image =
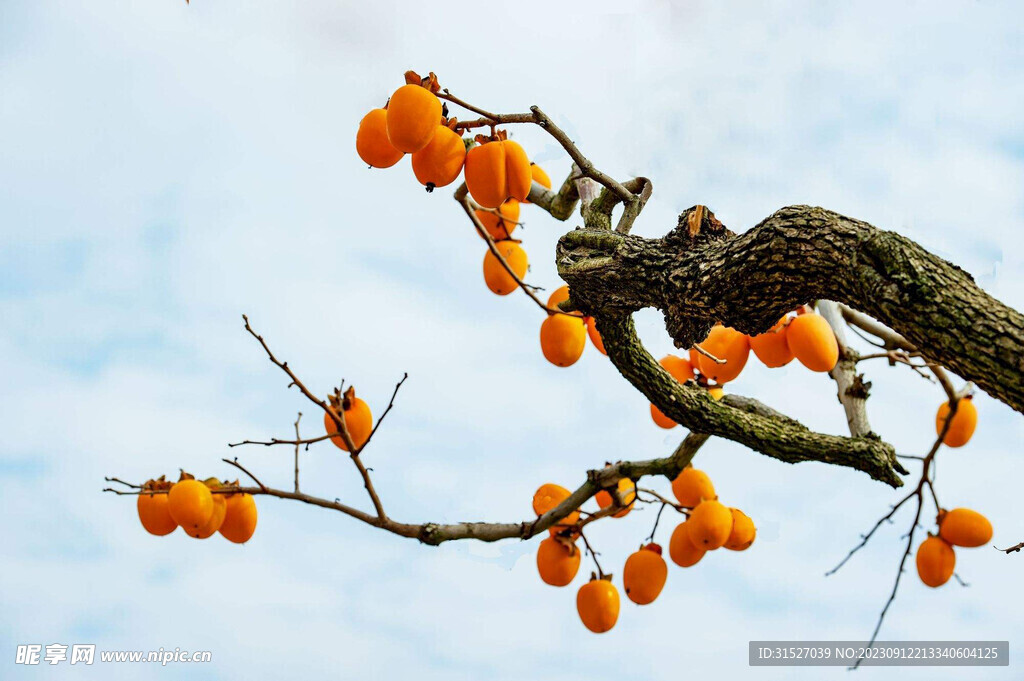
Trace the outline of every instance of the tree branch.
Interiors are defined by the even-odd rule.
[[[716,320],[749,334],[762,333],[788,311],[809,301],[823,299],[845,303],[876,317],[919,348],[927,348],[929,358],[975,383],[1019,412],[1024,410],[1024,316],[981,290],[967,273],[902,236],[818,207],[793,206],[781,209],[742,235],[732,234],[701,206],[685,211],[677,228],[661,239],[650,239],[603,230],[576,230],[561,237],[556,260],[560,276],[570,284],[577,307],[587,315],[655,307],[665,312],[667,329],[679,347],[689,347],[703,338]]]

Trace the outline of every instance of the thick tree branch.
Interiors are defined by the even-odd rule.
[[[896,472],[905,472],[897,461],[892,447],[874,436],[850,438],[818,433],[752,399],[728,395],[718,403],[692,381],[681,385],[647,352],[636,335],[631,315],[601,314],[596,321],[610,359],[623,376],[671,419],[694,431],[722,437],[738,442],[766,455],[789,463],[816,461],[850,467],[864,472],[873,478],[895,487],[903,484]]]
[[[679,347],[688,347],[701,340],[716,320],[749,334],[761,333],[799,304],[818,299],[834,300],[866,312],[896,330],[913,345],[927,349],[929,358],[963,376],[1018,411],[1024,411],[1024,316],[981,290],[967,273],[906,238],[821,208],[793,206],[781,209],[742,235],[731,234],[702,206],[684,212],[676,229],[661,239],[650,239],[603,230],[576,230],[561,237],[556,260],[561,277],[570,284],[576,306],[587,315],[654,307],[664,310],[668,330]]]

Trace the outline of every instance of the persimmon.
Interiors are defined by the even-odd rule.
[[[214,512],[214,496],[204,483],[191,478],[184,478],[172,486],[167,495],[168,499],[168,509],[175,522],[191,535],[204,526]]]
[[[514,141],[501,138],[487,141],[467,151],[465,163],[465,181],[468,189],[474,200],[480,205],[486,208],[496,208],[508,198],[514,198],[520,201],[526,200],[532,183],[532,178],[528,157],[522,147]]]
[[[585,319],[588,335],[592,343],[599,352],[603,355],[607,355],[607,352],[604,346],[603,340],[596,326],[596,322],[594,317],[588,316]]]
[[[674,563],[682,567],[691,567],[701,560],[706,553],[705,549],[695,546],[690,536],[687,520],[677,526],[671,536],[669,546],[669,556]]]
[[[738,509],[730,508],[732,516],[732,529],[729,536],[724,545],[724,548],[735,551],[743,551],[751,546],[756,536],[756,527],[753,522],[748,516]]]
[[[220,529],[226,515],[226,502],[225,495],[221,493],[213,493],[213,510],[206,522],[198,528],[185,530],[190,536],[199,539],[207,539]],[[221,488],[220,482],[215,478],[210,478],[203,482],[212,492]]]
[[[838,359],[838,343],[831,327],[824,317],[814,312],[806,312],[792,319],[788,325],[786,335],[788,345],[794,356],[808,369],[818,372],[828,372],[834,367]]]
[[[970,396],[959,399],[956,411],[950,423],[949,428],[943,438],[943,443],[950,447],[961,447],[969,442],[977,426],[977,411]],[[947,401],[940,406],[936,415],[936,435],[941,433],[952,406]]]
[[[965,547],[976,547],[985,545],[991,541],[993,534],[993,529],[990,521],[983,515],[973,510],[965,508],[956,508],[949,511],[940,511],[938,520],[939,528],[939,536],[951,545]]]
[[[497,213],[482,208],[475,211],[477,217],[493,240],[498,241],[509,239],[518,224],[520,215],[520,202],[515,199],[508,199],[497,209]]]
[[[559,304],[569,299],[570,293],[568,285],[563,285],[551,293],[547,302],[547,307],[552,310],[560,310]],[[576,311],[568,313],[582,318],[582,313]]]
[[[688,351],[688,356],[691,367],[694,372],[700,372],[699,359],[701,353],[694,348],[690,348]]]
[[[673,494],[681,505],[690,508],[695,508],[703,500],[708,499],[712,500],[717,498],[712,482],[707,473],[687,465],[671,483]]]
[[[716,401],[721,400],[724,395],[724,389],[717,387],[708,387],[708,394]]]
[[[409,83],[395,90],[388,103],[386,120],[388,139],[395,149],[408,153],[414,153],[427,146],[437,131],[442,115],[442,104],[433,92],[419,84]]]
[[[663,357],[659,362],[663,368],[679,382],[683,383],[695,377],[691,363],[686,359],[671,354]],[[668,417],[656,406],[652,403],[650,407],[652,419],[659,427],[666,429],[670,429],[676,426],[676,422]]]
[[[547,584],[558,587],[566,586],[574,579],[580,566],[581,552],[575,546],[555,537],[548,537],[540,542],[536,558],[538,571],[542,580]]]
[[[636,498],[635,485],[631,479],[627,478],[620,478],[617,484],[618,495],[622,501],[624,507],[612,516],[616,518],[621,518],[628,514],[631,510]],[[600,490],[595,495],[595,500],[602,509],[614,504],[613,496],[606,490]]]
[[[662,548],[657,544],[652,543],[642,547],[627,558],[623,572],[623,585],[628,598],[639,605],[645,605],[653,602],[658,596],[664,587],[667,577],[667,566],[662,556]]]
[[[356,448],[362,447],[368,439],[372,431],[373,425],[372,412],[366,402],[356,396],[354,388],[350,387],[340,399],[333,395],[329,399],[331,408],[334,414],[343,415],[345,424],[352,442]],[[324,418],[324,423],[327,434],[332,436],[330,441],[344,451],[349,451],[348,446],[341,435],[334,418],[325,411]]]
[[[717,324],[711,330],[708,336],[700,345],[704,350],[725,362],[721,364],[702,354],[698,354],[698,363],[701,374],[719,384],[723,384],[733,380],[739,376],[747,361],[749,354],[750,346],[748,336],[732,328]]]
[[[938,536],[929,535],[919,547],[916,556],[916,564],[919,576],[924,584],[933,588],[939,587],[947,582],[954,572],[956,559],[954,550],[948,543]]]
[[[749,344],[754,353],[763,364],[770,368],[779,368],[789,363],[794,357],[787,340],[788,317],[784,316],[772,327],[764,333],[749,337]]]
[[[161,480],[149,480],[143,486],[143,491],[137,496],[137,510],[140,521],[146,531],[157,536],[164,536],[169,534],[177,528],[178,524],[170,514],[167,490],[171,488],[171,483]]]
[[[226,503],[226,515],[219,529],[222,536],[234,543],[242,544],[246,542],[253,536],[257,523],[257,509],[254,497],[246,493],[227,494]]]
[[[573,365],[582,355],[586,342],[586,326],[582,318],[576,316],[564,314],[550,314],[542,323],[540,330],[540,342],[543,355],[551,363],[560,367],[567,367]]]
[[[387,111],[381,108],[371,110],[361,119],[356,137],[356,147],[357,153],[362,160],[369,165],[376,168],[387,168],[393,166],[404,156],[404,152],[395,148],[389,140],[387,133]]]
[[[572,494],[569,490],[559,485],[552,483],[545,483],[538,488],[533,497],[532,506],[535,513],[540,516],[555,508]],[[574,525],[579,519],[580,515],[578,510],[571,513],[558,523],[561,525]],[[556,525],[549,529],[553,535],[563,529]]]
[[[418,151],[412,154],[412,166],[416,179],[430,191],[437,187],[443,187],[452,183],[462,171],[466,154],[465,143],[460,135],[445,125],[438,125],[436,131],[428,144]]]
[[[483,272],[486,285],[492,292],[498,295],[507,295],[519,287],[516,281],[508,272],[489,249],[483,259]],[[509,240],[497,242],[496,247],[520,280],[525,276],[528,266],[528,259],[526,254],[516,241]]]
[[[530,164],[531,177],[532,181],[537,183],[550,190],[552,186],[551,180],[548,174],[540,166],[532,162]],[[525,203],[531,203],[527,200],[524,200]]]
[[[593,578],[581,587],[577,594],[577,610],[584,625],[591,631],[595,633],[604,633],[613,628],[617,620],[620,608],[620,601],[618,591],[608,578]]]
[[[715,499],[705,499],[695,506],[686,524],[691,540],[696,547],[711,550],[717,549],[724,545],[729,538],[732,530],[733,516],[729,509]]]

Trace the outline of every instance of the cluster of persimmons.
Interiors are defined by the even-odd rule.
[[[179,481],[171,483],[163,477],[145,482],[137,497],[137,510],[142,526],[151,534],[159,536],[169,535],[180,526],[186,534],[197,539],[205,539],[218,532],[233,543],[245,543],[253,536],[257,521],[257,511],[254,499],[251,494],[236,492],[237,483],[221,483],[216,477],[200,481],[182,471]]]
[[[662,500],[663,504],[672,506],[687,518],[673,530],[669,544],[669,558],[680,567],[693,567],[709,551],[724,548],[734,551],[745,551],[755,540],[756,528],[752,520],[740,510],[728,507],[719,502],[712,482],[706,473],[687,465],[672,482],[672,491],[678,503]],[[568,586],[578,574],[583,549],[576,545],[582,535],[580,510],[576,510],[549,530],[550,535],[539,543],[536,560],[542,582],[557,587]],[[661,546],[652,541],[642,546],[627,558],[622,573],[622,584],[628,598],[638,605],[649,605],[659,596],[667,580],[668,570]],[[620,609],[619,593],[610,576],[599,569],[577,592],[577,609],[584,626],[596,633],[603,633],[613,628],[617,621]],[[629,514],[637,500],[638,490],[631,479],[621,478],[613,491],[601,490],[594,497],[599,507],[613,512],[612,518],[621,518]],[[539,516],[556,507],[571,495],[568,489],[553,483],[546,483],[537,490],[533,498],[533,510]]]

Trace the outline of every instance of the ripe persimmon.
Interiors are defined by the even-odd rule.
[[[659,362],[663,368],[679,382],[683,383],[695,377],[691,363],[686,359],[671,354],[663,357]],[[676,426],[676,422],[668,417],[656,406],[652,403],[650,407],[652,419],[659,427],[666,429],[670,429]]]
[[[726,362],[720,364],[702,354],[697,354],[700,373],[719,384],[723,384],[733,380],[740,374],[748,359],[750,347],[749,340],[746,335],[730,327],[716,324],[711,330],[708,336],[700,345],[705,351]]]
[[[667,578],[667,566],[662,556],[662,548],[657,544],[652,543],[642,547],[627,558],[623,572],[623,585],[628,598],[639,605],[645,605],[654,601],[663,589]]]
[[[588,316],[585,319],[588,335],[592,343],[599,352],[603,355],[607,355],[607,352],[604,346],[603,340],[596,326],[596,322],[594,317]]]
[[[783,316],[774,326],[764,333],[749,337],[749,344],[754,353],[763,364],[770,368],[777,368],[787,365],[794,357],[793,353],[789,346],[787,340],[788,316]]]
[[[753,522],[748,516],[738,509],[730,508],[733,520],[732,527],[729,537],[724,545],[725,548],[734,551],[741,551],[745,550],[751,546],[756,536],[756,527]]]
[[[624,507],[612,516],[616,518],[621,518],[628,514],[632,508],[636,497],[635,484],[630,478],[620,478],[617,484],[618,495],[622,502]],[[614,500],[611,494],[606,490],[602,489],[595,494],[595,500],[602,509],[614,504]]]
[[[669,551],[670,559],[676,564],[682,567],[691,567],[701,560],[706,553],[705,549],[697,547],[690,538],[689,528],[687,526],[688,520],[677,525],[670,538]]]
[[[551,293],[546,304],[550,310],[560,310],[559,304],[569,299],[570,293],[568,285],[563,285]],[[582,313],[576,311],[569,313],[582,318]]]
[[[560,367],[568,367],[575,363],[582,355],[586,342],[586,325],[581,317],[572,314],[548,314],[542,323],[540,330],[540,342],[543,355],[551,363]]]
[[[539,516],[543,515],[560,504],[572,494],[569,490],[559,485],[552,483],[545,483],[538,488],[533,498],[532,505],[534,512]],[[579,511],[574,511],[550,529],[551,535],[566,528],[557,525],[573,525],[578,521],[580,516]]]
[[[717,498],[713,484],[706,472],[687,465],[671,483],[673,494],[681,505],[690,508],[694,508],[704,500]]]
[[[356,138],[356,147],[357,153],[362,160],[369,165],[376,168],[387,168],[393,166],[403,157],[404,153],[393,146],[389,140],[387,133],[387,113],[385,109],[379,108],[372,110],[361,119]]]
[[[620,608],[620,601],[617,589],[611,582],[609,578],[593,578],[580,588],[577,594],[577,610],[584,625],[591,631],[595,633],[603,633],[613,628],[617,620]]]
[[[951,545],[965,547],[975,547],[982,546],[991,541],[993,534],[993,528],[990,521],[983,515],[973,510],[965,508],[956,508],[949,511],[940,511],[938,520],[939,528],[939,536]]]
[[[558,587],[566,586],[574,579],[579,569],[581,558],[581,552],[572,544],[555,537],[547,537],[539,543],[536,559],[539,574],[542,580],[547,584]]]
[[[530,163],[531,177],[532,181],[537,183],[550,190],[552,186],[551,180],[548,174],[540,166],[532,162]],[[527,200],[524,200],[525,203],[531,203]]]
[[[354,388],[350,387],[340,399],[334,395],[329,396],[330,407],[334,414],[343,415],[345,424],[351,439],[356,448],[362,447],[370,436],[373,426],[372,412],[366,402],[356,396]],[[349,451],[348,447],[340,433],[334,418],[325,411],[324,418],[324,423],[327,434],[332,436],[330,441],[344,451]]]
[[[465,181],[468,189],[474,200],[484,208],[496,208],[508,198],[512,197],[523,202],[528,196],[532,180],[528,157],[522,147],[517,143],[500,137],[484,142],[468,151],[465,162]]]
[[[724,395],[724,389],[720,387],[714,386],[716,387],[708,387],[708,394],[716,401],[721,400]]]
[[[508,199],[497,209],[497,213],[482,209],[478,209],[474,212],[493,240],[498,241],[509,239],[518,224],[520,213],[520,202],[515,199]]]
[[[959,399],[956,412],[953,416],[946,434],[943,438],[943,443],[950,447],[960,447],[966,444],[972,437],[977,425],[977,410],[970,396]],[[936,415],[936,435],[941,434],[951,408],[949,402],[945,402],[940,406]]]
[[[174,531],[179,526],[170,514],[167,490],[171,488],[171,484],[162,478],[158,480],[149,480],[143,485],[143,489],[137,498],[137,510],[140,521],[146,531],[157,536],[164,536]]]
[[[464,163],[466,152],[464,141],[460,135],[445,125],[438,125],[436,131],[428,144],[418,151],[412,154],[412,166],[416,179],[426,187],[428,191],[451,184],[461,173]]]
[[[954,572],[956,559],[954,549],[940,537],[929,535],[919,547],[916,556],[916,564],[919,576],[923,583],[930,587],[935,588],[945,584],[950,578]]]
[[[442,105],[434,93],[417,83],[409,83],[395,90],[388,103],[386,120],[388,138],[393,147],[403,152],[414,153],[427,146],[437,131],[442,115]]]
[[[226,502],[225,495],[221,493],[212,493],[216,490],[220,489],[221,485],[219,481],[215,478],[211,478],[204,481],[204,484],[211,490],[213,501],[213,510],[206,522],[196,529],[187,529],[186,531],[191,537],[199,539],[205,539],[211,536],[220,529],[226,515]]]
[[[224,520],[219,529],[220,534],[230,541],[239,544],[247,542],[253,535],[257,524],[257,509],[254,497],[246,493],[226,494],[226,514]]]
[[[691,541],[696,547],[711,550],[717,549],[724,545],[729,538],[732,530],[733,516],[729,509],[715,499],[705,499],[695,506],[686,523]]]
[[[498,295],[507,295],[518,287],[516,280],[509,274],[492,252],[488,250],[484,257],[483,264],[483,270],[485,282],[490,291]],[[500,252],[515,274],[522,280],[528,268],[528,259],[525,252],[518,243],[512,240],[496,242],[496,249]]]
[[[214,500],[209,488],[204,483],[189,477],[184,477],[171,487],[167,495],[168,499],[168,509],[175,522],[191,535],[204,526],[214,512]]]
[[[788,325],[786,335],[788,345],[794,356],[808,369],[818,372],[828,372],[834,367],[838,359],[838,343],[831,327],[824,317],[814,312],[807,312],[792,319]]]

